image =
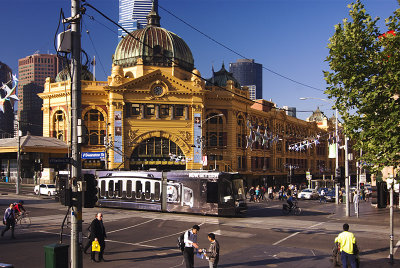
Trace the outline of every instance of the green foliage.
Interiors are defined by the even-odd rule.
[[[359,0],[349,6],[349,14],[351,19],[344,19],[342,23],[335,26],[335,32],[328,45],[329,55],[326,59],[329,63],[330,71],[323,71],[328,86],[325,93],[334,100],[344,122],[345,132],[355,143],[355,149],[363,148],[363,159],[379,167],[388,166],[399,166],[400,160],[400,108],[399,104],[400,84],[400,9],[396,10],[393,15],[386,20],[387,28],[397,33],[396,35],[388,34],[383,37],[377,26],[378,18],[373,19],[366,11],[363,4]]]

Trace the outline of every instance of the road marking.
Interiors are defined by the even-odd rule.
[[[292,237],[297,235],[298,234],[302,232],[303,231],[298,231],[300,232],[296,232],[278,241],[273,244],[274,246],[279,244]],[[306,228],[305,230],[314,228],[315,227],[325,223],[326,222],[322,222],[318,223]]]
[[[393,250],[393,257],[395,255],[397,250],[399,249],[400,245],[400,239],[396,244]],[[390,253],[387,258],[391,259],[390,258]]]
[[[119,229],[113,231],[109,231],[106,233],[109,233],[107,234],[112,233],[125,230],[139,226],[150,222],[155,220],[156,219],[151,219],[149,220],[144,222],[131,226]]]
[[[227,231],[217,230],[213,232],[214,234],[218,235],[234,237],[243,238],[249,238],[255,236],[254,234],[241,232]]]
[[[138,243],[140,244],[150,242],[161,239],[169,237],[178,235],[182,234],[182,233],[187,231],[187,229],[183,231],[182,231],[172,234],[156,238],[140,242]],[[200,224],[198,225],[201,226],[205,223],[204,222]]]
[[[298,232],[294,233],[288,236],[287,237],[282,239],[278,241],[273,244],[274,246],[279,244],[284,241],[300,233],[301,232]]]

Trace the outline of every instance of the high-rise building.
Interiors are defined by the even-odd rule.
[[[18,107],[18,115],[20,122],[20,128],[25,136],[27,130],[33,135],[42,136],[42,126],[43,124],[41,115],[42,99],[37,96],[37,94],[43,92],[43,88],[47,77],[54,79],[60,71],[62,67],[62,60],[57,55],[49,54],[34,54],[18,60],[19,83],[18,86],[18,96],[19,100]]]
[[[148,15],[152,8],[154,1],[154,8],[157,13],[158,11],[158,0],[119,0],[119,24],[128,31],[131,32],[135,30],[144,28],[147,24],[147,20],[146,16]],[[121,29],[118,29],[118,39],[128,34]]]
[[[250,93],[250,98],[253,100],[258,99],[262,99],[262,64],[255,63],[253,59],[238,59],[236,63],[230,63],[230,67],[229,70],[242,86],[248,86]]]
[[[3,107],[3,111],[4,112],[0,111],[0,138],[8,138],[13,137],[13,121],[14,115],[12,106],[13,106],[12,100],[10,101],[5,101]],[[1,62],[0,63],[0,85],[1,87],[2,83],[7,84],[11,89],[11,85],[10,83],[12,80],[12,70],[5,64]],[[3,98],[7,95],[5,91],[0,89],[0,97]]]

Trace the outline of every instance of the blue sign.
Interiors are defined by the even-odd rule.
[[[106,158],[105,152],[82,152],[81,158],[84,159],[105,159],[105,156]]]

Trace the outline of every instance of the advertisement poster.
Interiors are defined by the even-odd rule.
[[[195,134],[193,136],[194,140],[193,142],[194,146],[194,153],[193,162],[196,163],[202,163],[202,138],[201,119],[201,114],[199,113],[195,113],[194,116],[194,123],[193,125],[194,129],[193,133]]]
[[[122,111],[115,111],[114,116],[114,162],[117,163],[122,163],[123,160],[121,155],[123,151],[122,148]]]

